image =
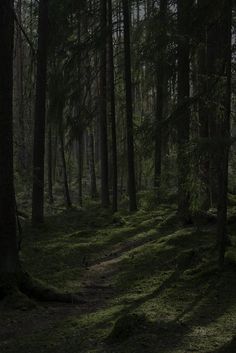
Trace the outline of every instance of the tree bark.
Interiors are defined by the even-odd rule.
[[[190,107],[186,107],[185,111],[183,111],[181,117],[178,121],[177,130],[177,156],[178,178],[178,210],[179,216],[183,223],[188,223],[191,221],[190,210],[189,179],[190,165],[189,154],[190,123],[191,114]],[[178,104],[180,105],[190,98],[190,25],[191,11],[193,8],[193,0],[178,0],[177,4],[178,6],[178,32],[179,36],[178,49]]]
[[[25,134],[25,130],[24,113],[25,115],[24,106],[24,93],[23,70],[23,43],[21,30],[19,26],[17,26],[16,29],[15,49],[16,53],[15,63],[16,69],[16,78],[15,107],[16,115],[18,123],[18,146],[19,144],[18,151],[18,162],[19,170],[20,174],[24,176],[26,171],[27,165],[26,157]],[[16,10],[18,18],[19,23],[21,26],[22,18],[22,1],[18,0]]]
[[[111,118],[112,152],[112,180],[113,184],[112,203],[112,208],[113,212],[117,212],[117,185],[118,181],[117,170],[117,147],[116,124],[116,111],[115,94],[114,71],[114,63],[113,40],[113,31],[112,8],[112,1],[108,0],[108,14],[109,36],[109,71],[110,75],[109,79],[110,85],[110,110]]]
[[[229,157],[230,135],[231,101],[231,67],[232,57],[231,42],[232,36],[231,32],[232,20],[232,0],[224,0],[221,4],[222,8],[221,9],[219,24],[219,29],[220,37],[218,37],[218,66],[219,64],[221,69],[223,65],[223,72],[220,72],[220,94],[221,96],[219,102],[220,106],[223,107],[223,116],[218,110],[217,123],[217,138],[219,139],[218,154],[218,195],[217,218],[217,237],[219,252],[219,264],[221,268],[224,263],[227,235],[227,208],[228,186],[228,169]]]
[[[154,187],[159,188],[161,184],[162,160],[162,147],[163,143],[162,139],[162,123],[164,116],[164,103],[166,90],[165,87],[166,77],[166,57],[167,41],[166,30],[167,32],[166,23],[167,10],[168,0],[160,0],[159,19],[159,27],[161,32],[157,39],[158,43],[157,54],[157,68],[156,77],[157,81],[156,85],[157,89],[156,96],[156,123],[155,146],[155,152],[154,175]]]
[[[96,176],[95,164],[94,145],[94,137],[92,131],[89,134],[89,160],[90,178],[90,183],[91,197],[94,201],[97,197],[97,193]]]
[[[205,142],[206,146],[209,141],[209,105],[206,97],[209,84],[208,80],[207,71],[207,46],[208,42],[207,37],[207,20],[203,17],[206,16],[204,9],[206,5],[206,0],[199,0],[197,4],[198,16],[198,22],[200,23],[196,37],[198,41],[197,58],[197,83],[199,95],[202,92],[206,92],[206,95],[200,98],[198,105],[199,129],[200,144],[201,152],[199,160],[199,175],[201,182],[202,194],[200,208],[206,210],[208,210],[211,206],[211,198],[210,175],[210,153],[209,148],[203,148]]]
[[[53,189],[52,172],[52,134],[51,123],[49,123],[48,126],[48,195],[49,203],[52,204],[53,204],[54,200],[53,195]]]
[[[13,170],[13,100],[12,96],[13,86],[13,56],[14,34],[13,0],[2,0],[0,4],[0,196],[0,276],[15,274],[19,264],[17,243],[16,228],[15,200]]]
[[[127,140],[127,144],[128,166],[128,182],[129,204],[129,208],[131,212],[137,210],[136,193],[136,187],[134,157],[133,127],[133,109],[132,86],[131,61],[130,34],[130,4],[128,0],[122,0],[123,7],[124,29],[124,35],[125,69],[125,80],[126,102],[126,118]]]
[[[77,151],[78,173],[78,196],[79,206],[82,207],[83,205],[83,185],[82,181],[83,177],[83,164],[84,148],[83,139],[84,135],[83,131],[84,127],[83,127],[82,104],[82,82],[81,78],[82,70],[81,71],[82,58],[80,44],[81,46],[81,23],[82,19],[81,16],[81,12],[83,4],[83,1],[79,1],[78,4],[78,13],[77,17],[78,23],[78,32],[77,36],[78,44],[78,63],[77,61],[78,67],[77,65],[78,73],[78,117],[79,121],[78,122],[79,130],[77,138],[77,147],[78,147]]]
[[[101,172],[101,203],[102,207],[107,208],[109,205],[109,187],[108,164],[108,152],[107,129],[107,67],[107,5],[106,0],[100,0],[100,18],[101,34],[102,42],[101,40],[100,59],[100,150]]]
[[[47,69],[48,36],[48,0],[40,0],[39,5],[38,41],[37,66],[36,91],[35,111],[34,134],[33,159],[33,182],[32,205],[32,223],[36,225],[44,222],[44,166],[45,144],[45,122],[46,100]]]
[[[61,152],[62,168],[63,174],[64,190],[65,200],[67,208],[70,208],[72,205],[69,189],[68,183],[68,179],[66,161],[65,154],[64,139],[62,125],[61,127],[60,125],[59,130],[60,146]]]
[[[83,138],[83,134],[79,134],[78,141],[78,149],[77,153],[78,167],[78,190],[79,198],[78,196],[79,202],[79,206],[82,207],[83,205],[83,173],[84,155],[84,147]]]

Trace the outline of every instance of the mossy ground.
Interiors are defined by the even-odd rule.
[[[82,293],[87,303],[79,305],[59,304],[39,304],[30,306],[10,307],[1,302],[0,329],[0,353],[19,353],[133,353],[183,353],[188,352],[211,353],[236,353],[236,245],[236,233],[235,224],[229,225],[233,246],[228,250],[225,269],[221,274],[215,266],[215,232],[214,225],[209,226],[181,228],[176,220],[174,208],[163,205],[154,210],[142,210],[129,216],[126,212],[113,215],[108,211],[102,210],[95,204],[83,210],[71,209],[47,218],[45,225],[38,229],[33,229],[26,223],[24,227],[24,236],[21,256],[26,270],[49,285],[67,292]]]

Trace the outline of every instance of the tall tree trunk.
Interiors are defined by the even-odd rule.
[[[52,180],[54,184],[56,182],[57,168],[58,149],[58,132],[56,128],[55,135],[53,141],[52,157]]]
[[[181,111],[181,115],[178,120],[177,128],[178,142],[177,160],[178,168],[178,210],[180,218],[184,223],[189,223],[191,219],[190,212],[189,177],[190,168],[189,151],[190,123],[191,113],[190,108],[188,107]],[[177,4],[178,6],[178,32],[179,36],[178,51],[178,104],[180,106],[190,98],[190,24],[191,12],[193,8],[193,0],[178,0]]]
[[[13,0],[2,0],[0,4],[0,196],[0,270],[1,282],[3,278],[16,273],[19,261],[18,256],[16,229],[15,198],[14,191],[13,164],[13,101],[12,97],[13,85],[13,60],[14,26],[13,8],[14,4]]]
[[[82,110],[82,94],[81,73],[82,69],[81,71],[82,58],[80,44],[81,46],[81,20],[82,22],[81,13],[83,1],[79,1],[81,2],[78,2],[78,14],[77,18],[78,22],[78,60],[77,65],[78,63],[78,119],[79,119],[78,123],[79,127],[78,140],[77,160],[78,164],[78,196],[79,206],[83,207],[83,185],[82,181],[83,175],[83,160],[84,150],[83,139],[84,133],[83,135]]]
[[[17,26],[16,31],[16,57],[15,62],[16,60],[16,94],[15,92],[16,97],[15,101],[16,107],[16,112],[18,123],[18,132],[19,130],[18,136],[19,142],[18,140],[19,145],[18,152],[18,163],[20,174],[25,175],[27,165],[26,158],[25,134],[24,111],[24,95],[23,72],[23,45],[22,34],[21,30],[19,26]],[[22,20],[22,1],[18,0],[16,9],[19,23],[21,24]]]
[[[210,11],[209,18],[207,22],[206,39],[207,44],[206,49],[206,86],[208,93],[206,103],[207,101],[207,111],[208,129],[208,133],[210,141],[215,140],[217,132],[217,125],[218,105],[215,103],[218,99],[217,94],[219,86],[218,77],[219,79],[219,72],[222,68],[218,62],[219,53],[218,50],[218,36],[221,36],[220,29],[218,21],[219,11],[219,6],[222,6],[218,3],[213,3],[207,0],[206,4],[210,7],[208,11]],[[218,197],[218,184],[217,177],[218,167],[218,163],[214,148],[211,148],[209,155],[209,185],[210,203],[211,207],[217,207]]]
[[[107,76],[107,39],[107,7],[106,0],[100,0],[100,16],[101,20],[100,21],[102,41],[101,47],[100,60],[100,149],[101,171],[101,201],[102,207],[109,207],[109,190],[108,167],[108,152],[107,129],[107,86],[106,82]]]
[[[112,1],[108,0],[108,13],[109,35],[109,71],[110,75],[109,79],[110,85],[110,108],[111,120],[112,142],[112,175],[113,189],[112,206],[113,212],[117,212],[117,185],[118,181],[117,172],[117,147],[116,124],[116,115],[115,94],[114,71],[114,63],[113,40],[113,31],[112,8]]]
[[[155,144],[154,183],[154,188],[159,188],[161,182],[162,160],[162,143],[163,145],[162,136],[162,132],[163,126],[162,126],[164,111],[164,103],[166,90],[165,88],[165,84],[167,81],[165,77],[166,75],[166,59],[167,39],[166,30],[167,32],[166,23],[167,10],[168,0],[160,0],[159,20],[159,24],[160,32],[157,41],[158,41],[157,56],[157,69],[156,77],[157,81],[156,85],[157,89],[156,96],[156,123]]]
[[[221,1],[219,6],[221,6],[220,19],[218,24],[219,28],[218,47],[218,62],[219,68],[217,69],[223,71],[218,71],[220,83],[220,97],[219,104],[222,110],[223,106],[223,117],[219,108],[217,119],[217,139],[219,139],[218,152],[218,196],[217,219],[217,230],[219,253],[219,263],[221,267],[224,262],[227,234],[227,203],[228,181],[228,165],[229,157],[230,135],[231,96],[231,62],[232,58],[231,41],[232,11],[232,0]]]
[[[48,163],[48,196],[49,202],[51,205],[54,201],[53,196],[53,189],[52,172],[52,134],[51,123],[49,123],[48,126]]]
[[[124,41],[125,63],[125,80],[126,102],[126,112],[127,144],[128,166],[128,185],[129,201],[129,205],[130,211],[137,211],[136,194],[135,166],[134,163],[134,154],[133,131],[133,109],[132,86],[131,64],[130,39],[130,4],[128,0],[122,0],[123,7],[124,27]]]
[[[36,90],[35,112],[34,135],[33,158],[33,182],[32,205],[32,223],[36,225],[44,221],[44,166],[45,144],[45,121],[46,99],[47,68],[48,29],[48,0],[40,0],[39,5],[38,41],[37,67]]]
[[[83,178],[83,171],[84,147],[83,138],[83,134],[79,134],[78,141],[78,149],[77,153],[78,167],[78,188],[79,198],[78,196],[79,202],[79,206],[83,207],[83,182],[82,184]]]
[[[69,189],[68,183],[68,179],[66,161],[65,154],[64,139],[62,126],[60,126],[59,129],[60,148],[61,152],[62,168],[63,173],[64,189],[64,193],[66,205],[69,209],[72,206]]]
[[[89,134],[89,161],[90,179],[90,183],[91,197],[93,200],[96,199],[97,195],[96,176],[95,164],[94,147],[94,138],[92,130]]]
[[[207,22],[204,18],[206,15],[204,9],[206,5],[206,0],[198,0],[198,21],[201,22],[200,28],[198,25],[197,40],[199,41],[198,45],[197,56],[197,78],[198,92],[201,96],[199,100],[198,106],[199,126],[199,132],[200,142],[202,146],[209,140],[209,117],[211,108],[209,107],[209,103],[207,98],[207,91],[209,84],[207,74],[207,46],[208,42],[207,37]],[[210,155],[209,148],[202,148],[202,152],[200,158],[199,164],[202,193],[201,203],[200,207],[203,209],[208,210],[211,205],[211,199],[210,176]]]

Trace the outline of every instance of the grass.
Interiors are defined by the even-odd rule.
[[[156,209],[146,209],[130,215],[124,212],[113,215],[94,204],[83,210],[73,209],[48,217],[43,227],[34,230],[27,222],[24,226],[24,236],[21,255],[26,269],[34,276],[66,292],[82,293],[88,302],[80,306],[57,304],[40,304],[30,307],[11,308],[2,306],[0,320],[0,352],[5,353],[64,353],[68,352],[93,353],[184,353],[188,352],[211,353],[233,353],[236,349],[235,331],[236,325],[236,254],[234,224],[229,225],[233,246],[227,251],[225,271],[220,274],[215,266],[214,257],[215,231],[214,226],[204,226],[200,230],[193,227],[181,228],[176,220],[174,208],[162,204]]]

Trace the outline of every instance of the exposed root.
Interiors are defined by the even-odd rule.
[[[58,302],[76,304],[81,304],[85,303],[85,299],[80,296],[75,294],[61,292],[52,287],[47,287],[40,281],[31,277],[28,273],[23,272],[20,276],[20,280],[18,284],[20,291],[25,294],[29,297],[40,301],[47,302]]]
[[[4,300],[6,303],[15,302],[17,307],[19,302],[25,304],[28,302],[32,304],[31,298],[42,302],[57,302],[75,304],[83,304],[87,301],[80,295],[68,293],[63,293],[52,287],[48,287],[40,281],[31,277],[27,272],[20,271],[15,275],[11,275],[1,276],[0,287],[0,300]]]

